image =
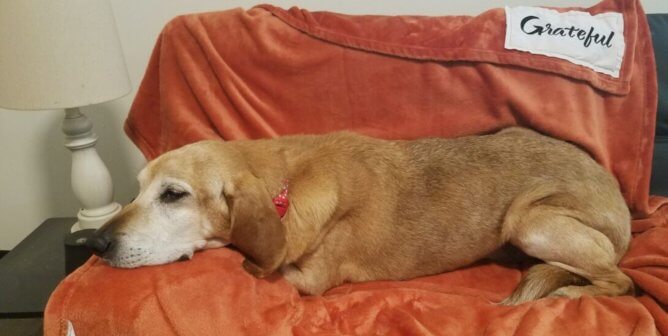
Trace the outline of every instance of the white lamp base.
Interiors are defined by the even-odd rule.
[[[106,206],[96,209],[80,209],[77,215],[78,221],[71,227],[71,232],[73,232],[85,229],[95,229],[99,228],[107,222],[119,212],[123,208],[118,202],[113,202]]]
[[[62,125],[62,129],[66,136],[65,146],[72,151],[71,185],[75,195],[84,207],[78,211],[78,222],[74,224],[71,230],[73,232],[83,229],[98,229],[121,210],[121,205],[113,201],[113,185],[109,171],[99,156],[95,148],[97,137],[92,131],[92,122],[77,108],[65,109],[66,115]]]

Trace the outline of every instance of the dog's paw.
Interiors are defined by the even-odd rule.
[[[220,248],[228,245],[230,244],[226,242],[216,238],[212,238],[214,239],[202,240],[197,241],[194,243],[196,251],[197,250],[208,249]]]

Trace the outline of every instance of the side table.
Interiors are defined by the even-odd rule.
[[[50,218],[43,223],[0,260],[0,318],[27,317],[42,317],[49,296],[66,274],[65,239],[70,233],[71,226],[76,222],[76,218]]]

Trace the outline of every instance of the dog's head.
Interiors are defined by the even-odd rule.
[[[115,217],[98,230],[88,240],[87,245],[112,266],[127,268],[168,263],[179,260],[190,259],[195,251],[206,248],[219,247],[231,242],[247,257],[244,266],[251,274],[260,277],[267,275],[280,266],[286,252],[285,229],[272,203],[272,198],[264,180],[255,176],[243,154],[232,144],[206,140],[167,153],[150,162],[138,175],[140,190],[138,196]]]

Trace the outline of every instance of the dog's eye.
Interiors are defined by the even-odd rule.
[[[170,203],[175,202],[189,195],[189,193],[185,191],[176,190],[171,188],[166,188],[160,196],[160,201],[163,203]]]

